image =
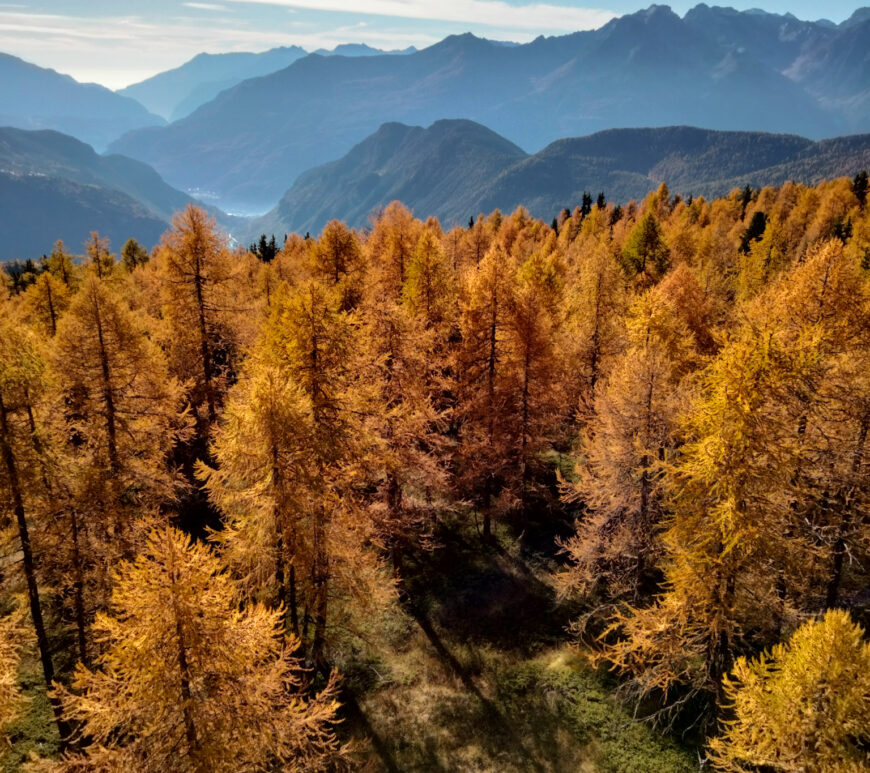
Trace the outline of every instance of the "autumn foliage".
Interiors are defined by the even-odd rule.
[[[62,759],[42,762],[61,770],[315,770],[348,763],[337,723],[341,688],[332,667],[371,621],[407,602],[414,554],[440,548],[434,534],[446,513],[478,531],[480,551],[501,550],[535,524],[548,530],[553,587],[579,611],[568,638],[593,662],[613,670],[641,713],[712,739],[708,759],[722,770],[862,770],[868,765],[866,731],[866,636],[851,619],[866,614],[870,539],[867,439],[870,417],[870,217],[847,179],[807,187],[791,184],[710,200],[673,197],[664,185],[641,202],[579,208],[550,227],[521,210],[484,216],[448,231],[393,202],[360,231],[333,220],[317,239],[290,235],[269,262],[230,243],[204,211],[189,207],[150,254],[128,242],[120,263],[95,233],[78,261],[59,243],[35,276],[4,293],[0,317],[0,497],[4,545],[21,558],[2,580],[22,596],[65,749]],[[19,709],[14,675],[25,623],[0,624],[0,702],[6,719]]]

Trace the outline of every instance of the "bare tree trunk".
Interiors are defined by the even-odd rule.
[[[179,685],[182,701],[181,706],[187,744],[189,754],[195,762],[195,770],[205,772],[198,760],[199,754],[199,741],[192,709],[191,677],[186,638],[176,598],[176,585],[178,578],[173,569],[170,575],[173,586],[172,590],[173,602],[173,612],[175,619],[175,626],[178,649],[177,654],[177,660],[179,668]]]
[[[208,412],[209,424],[213,423],[216,417],[216,409],[212,385],[213,377],[211,357],[205,313],[204,288],[204,279],[201,272],[201,262],[200,257],[197,253],[196,260],[196,268],[194,276],[194,288],[196,297],[200,340],[200,352],[202,363],[205,394]]]
[[[44,623],[34,561],[17,465],[11,443],[11,434],[5,402],[0,394],[0,448],[7,473],[12,501],[18,527],[31,616],[37,640],[42,668],[47,690],[52,690],[55,673],[49,644]],[[50,701],[60,735],[62,748],[66,746],[70,733],[70,728],[62,717],[62,707],[56,698],[50,696]]]
[[[111,380],[111,371],[107,354],[98,295],[94,287],[93,296],[94,312],[100,350],[100,362],[103,386],[103,397],[104,401],[107,438],[107,446],[110,465],[113,473],[120,468],[117,450],[116,417],[114,401],[114,395]]]
[[[74,607],[80,660],[83,664],[88,665],[86,639],[86,627],[84,601],[84,584],[79,537],[78,521],[75,508],[70,509],[71,518],[74,574],[73,590],[74,594]]]
[[[312,648],[312,661],[315,666],[319,666],[325,663],[324,657],[326,633],[328,598],[327,594],[328,560],[325,543],[324,515],[321,509],[316,515],[314,524],[313,547],[314,556],[313,567],[314,573],[313,580],[314,602],[314,628]]]
[[[844,562],[846,553],[846,537],[851,524],[852,515],[851,508],[843,501],[841,510],[840,521],[836,540],[833,549],[831,573],[826,594],[826,608],[830,609],[837,606],[842,579]],[[860,426],[859,435],[853,455],[851,470],[853,477],[858,473],[863,462],[865,445],[868,432],[870,428],[870,413],[865,413]],[[844,499],[841,493],[840,500]]]

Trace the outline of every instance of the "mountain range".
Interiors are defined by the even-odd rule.
[[[663,180],[685,195],[722,193],[737,185],[760,185],[852,174],[869,165],[870,97],[870,8],[860,9],[842,24],[700,4],[681,17],[660,5],[614,19],[599,29],[517,44],[484,40],[469,34],[453,36],[423,50],[382,51],[356,43],[308,54],[297,46],[258,53],[200,54],[182,66],[116,92],[0,54],[0,124],[19,129],[0,129],[0,257],[22,257],[46,251],[58,236],[77,249],[90,230],[98,229],[117,242],[131,235],[151,246],[190,196],[243,213],[268,213],[250,222],[214,211],[221,224],[241,239],[264,232],[316,231],[333,216],[363,226],[372,210],[399,198],[423,216],[436,215],[448,226],[478,212],[522,206],[547,219],[587,191],[621,201],[640,197]],[[110,156],[97,154],[113,139]]]
[[[121,89],[118,93],[137,100],[149,110],[169,121],[178,120],[212,99],[222,91],[244,80],[268,74],[284,68],[298,59],[307,55],[305,50],[297,46],[275,48],[261,53],[235,52],[218,54],[200,53],[182,65]]]
[[[148,247],[155,244],[168,226],[174,212],[184,208],[192,199],[167,185],[153,169],[138,161],[117,155],[100,156],[88,145],[74,138],[51,130],[30,131],[0,127],[0,259],[32,257],[48,251],[57,239],[63,239],[71,252],[78,252],[91,230],[96,230],[108,237],[117,249],[131,236]]]
[[[440,120],[427,129],[388,122],[339,160],[305,172],[267,215],[252,222],[247,237],[262,233],[317,232],[333,217],[357,227],[365,226],[371,212],[397,198],[423,219],[434,214],[446,227],[467,222],[469,216],[498,209],[509,213],[522,204],[535,216],[548,220],[563,208],[579,205],[583,192],[604,193],[617,203],[641,198],[664,180],[675,194],[721,196],[736,187],[774,185],[790,180],[814,184],[821,179],[849,175],[870,167],[870,134],[815,141],[794,135],[747,132],[722,132],[686,127],[608,130],[584,137],[556,141],[532,156],[485,127],[467,120]]]
[[[452,36],[428,48],[400,57],[381,55],[358,57],[309,55],[272,74],[240,82],[184,118],[165,127],[136,130],[119,139],[111,148],[152,164],[173,186],[209,193],[219,205],[232,210],[261,211],[273,205],[298,175],[312,166],[337,159],[387,121],[426,125],[443,118],[468,118],[487,126],[530,153],[562,137],[584,135],[613,127],[700,126],[711,129],[792,132],[815,139],[870,130],[870,18],[859,12],[842,24],[801,21],[792,16],[698,6],[681,18],[663,5],[612,20],[601,28],[509,47],[469,35]]]
[[[465,119],[444,119],[425,128],[392,122],[385,124],[340,159],[304,172],[270,212],[257,219],[234,218],[212,209],[220,225],[243,244],[262,234],[318,232],[329,219],[339,218],[358,228],[366,225],[371,212],[398,198],[422,217],[437,216],[446,227],[467,222],[467,217],[498,208],[508,213],[522,204],[538,217],[549,219],[564,207],[576,207],[585,191],[619,202],[640,198],[663,181],[682,195],[720,195],[736,187],[780,184],[789,179],[809,183],[870,168],[870,134],[815,141],[794,135],[715,131],[686,127],[608,130],[584,137],[558,140],[533,156],[486,127]],[[58,237],[72,250],[77,252],[92,229],[110,238],[116,249],[131,236],[150,248],[167,228],[173,214],[193,200],[170,186],[149,165],[117,154],[100,155],[81,141],[54,131],[0,128],[0,260],[36,256],[48,251]]]
[[[162,119],[150,113],[138,102],[96,84],[83,84],[66,75],[34,65],[14,56],[0,53],[0,125],[28,129],[52,129],[75,136],[101,150],[122,134],[136,128],[164,124]]]
[[[175,121],[188,115],[201,105],[210,101],[221,92],[245,80],[273,73],[309,54],[299,46],[272,48],[262,53],[236,52],[217,54],[201,53],[177,68],[162,72],[148,79],[121,89],[118,93],[135,99],[152,112],[170,121]],[[383,51],[364,44],[341,44],[331,50],[319,49],[314,53],[324,56],[346,56],[353,57],[412,53],[417,50],[412,47],[398,51]]]

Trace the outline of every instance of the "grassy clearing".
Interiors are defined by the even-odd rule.
[[[4,734],[8,740],[8,745],[0,754],[0,770],[4,773],[12,773],[20,770],[24,762],[33,757],[53,757],[58,753],[59,739],[51,708],[46,694],[40,661],[34,652],[27,652],[22,659],[19,669],[19,681],[25,698],[20,715],[4,729]]]
[[[365,771],[399,771],[592,773],[683,773],[698,769],[694,750],[680,747],[634,719],[615,698],[612,679],[589,668],[571,647],[564,629],[577,612],[569,606],[557,604],[548,578],[557,567],[552,530],[527,524],[520,530],[501,524],[496,531],[497,545],[483,547],[472,519],[443,522],[437,531],[437,550],[406,555],[404,595],[401,608],[383,620],[364,620],[354,636],[337,637],[333,651],[347,686],[344,733],[358,742],[358,758]],[[16,771],[31,755],[56,756],[59,743],[36,657],[30,652],[21,663],[21,681],[28,699],[21,716],[7,730],[11,744],[0,760],[0,773]]]
[[[574,610],[558,605],[546,580],[555,565],[553,559],[526,549],[536,538],[526,534],[518,541],[502,527],[501,544],[515,546],[508,551],[495,547],[482,549],[473,528],[447,524],[439,531],[440,549],[408,560],[405,614],[389,622],[390,646],[373,656],[348,663],[348,687],[356,697],[359,711],[349,711],[348,724],[355,737],[371,739],[361,753],[368,771],[530,771],[598,773],[686,772],[698,769],[695,754],[632,719],[629,711],[615,700],[611,680],[586,666],[567,642],[565,627]]]

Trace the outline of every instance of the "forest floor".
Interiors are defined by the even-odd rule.
[[[578,610],[557,601],[550,579],[559,566],[554,539],[568,524],[526,524],[524,529],[496,524],[493,544],[484,545],[472,514],[441,519],[433,535],[435,548],[406,555],[400,609],[382,619],[370,618],[345,641],[336,642],[333,653],[344,676],[342,738],[354,740],[355,758],[365,772],[524,773],[687,773],[698,770],[698,753],[640,723],[615,696],[617,684],[611,676],[586,665],[565,631]],[[0,772],[11,773],[33,756],[56,756],[58,741],[36,653],[26,653],[19,672],[28,702],[8,731],[11,749],[0,755]]]
[[[566,629],[574,610],[558,602],[548,580],[557,565],[552,534],[532,528],[520,535],[506,526],[497,527],[493,546],[484,547],[473,525],[442,524],[435,534],[438,548],[406,558],[402,619],[392,621],[392,646],[366,662],[358,660],[345,676],[348,698],[346,730],[359,742],[359,754],[369,771],[519,772],[524,771],[587,773],[660,773],[698,770],[696,752],[658,734],[639,721],[614,696],[616,684],[607,674],[592,670],[571,645]]]

